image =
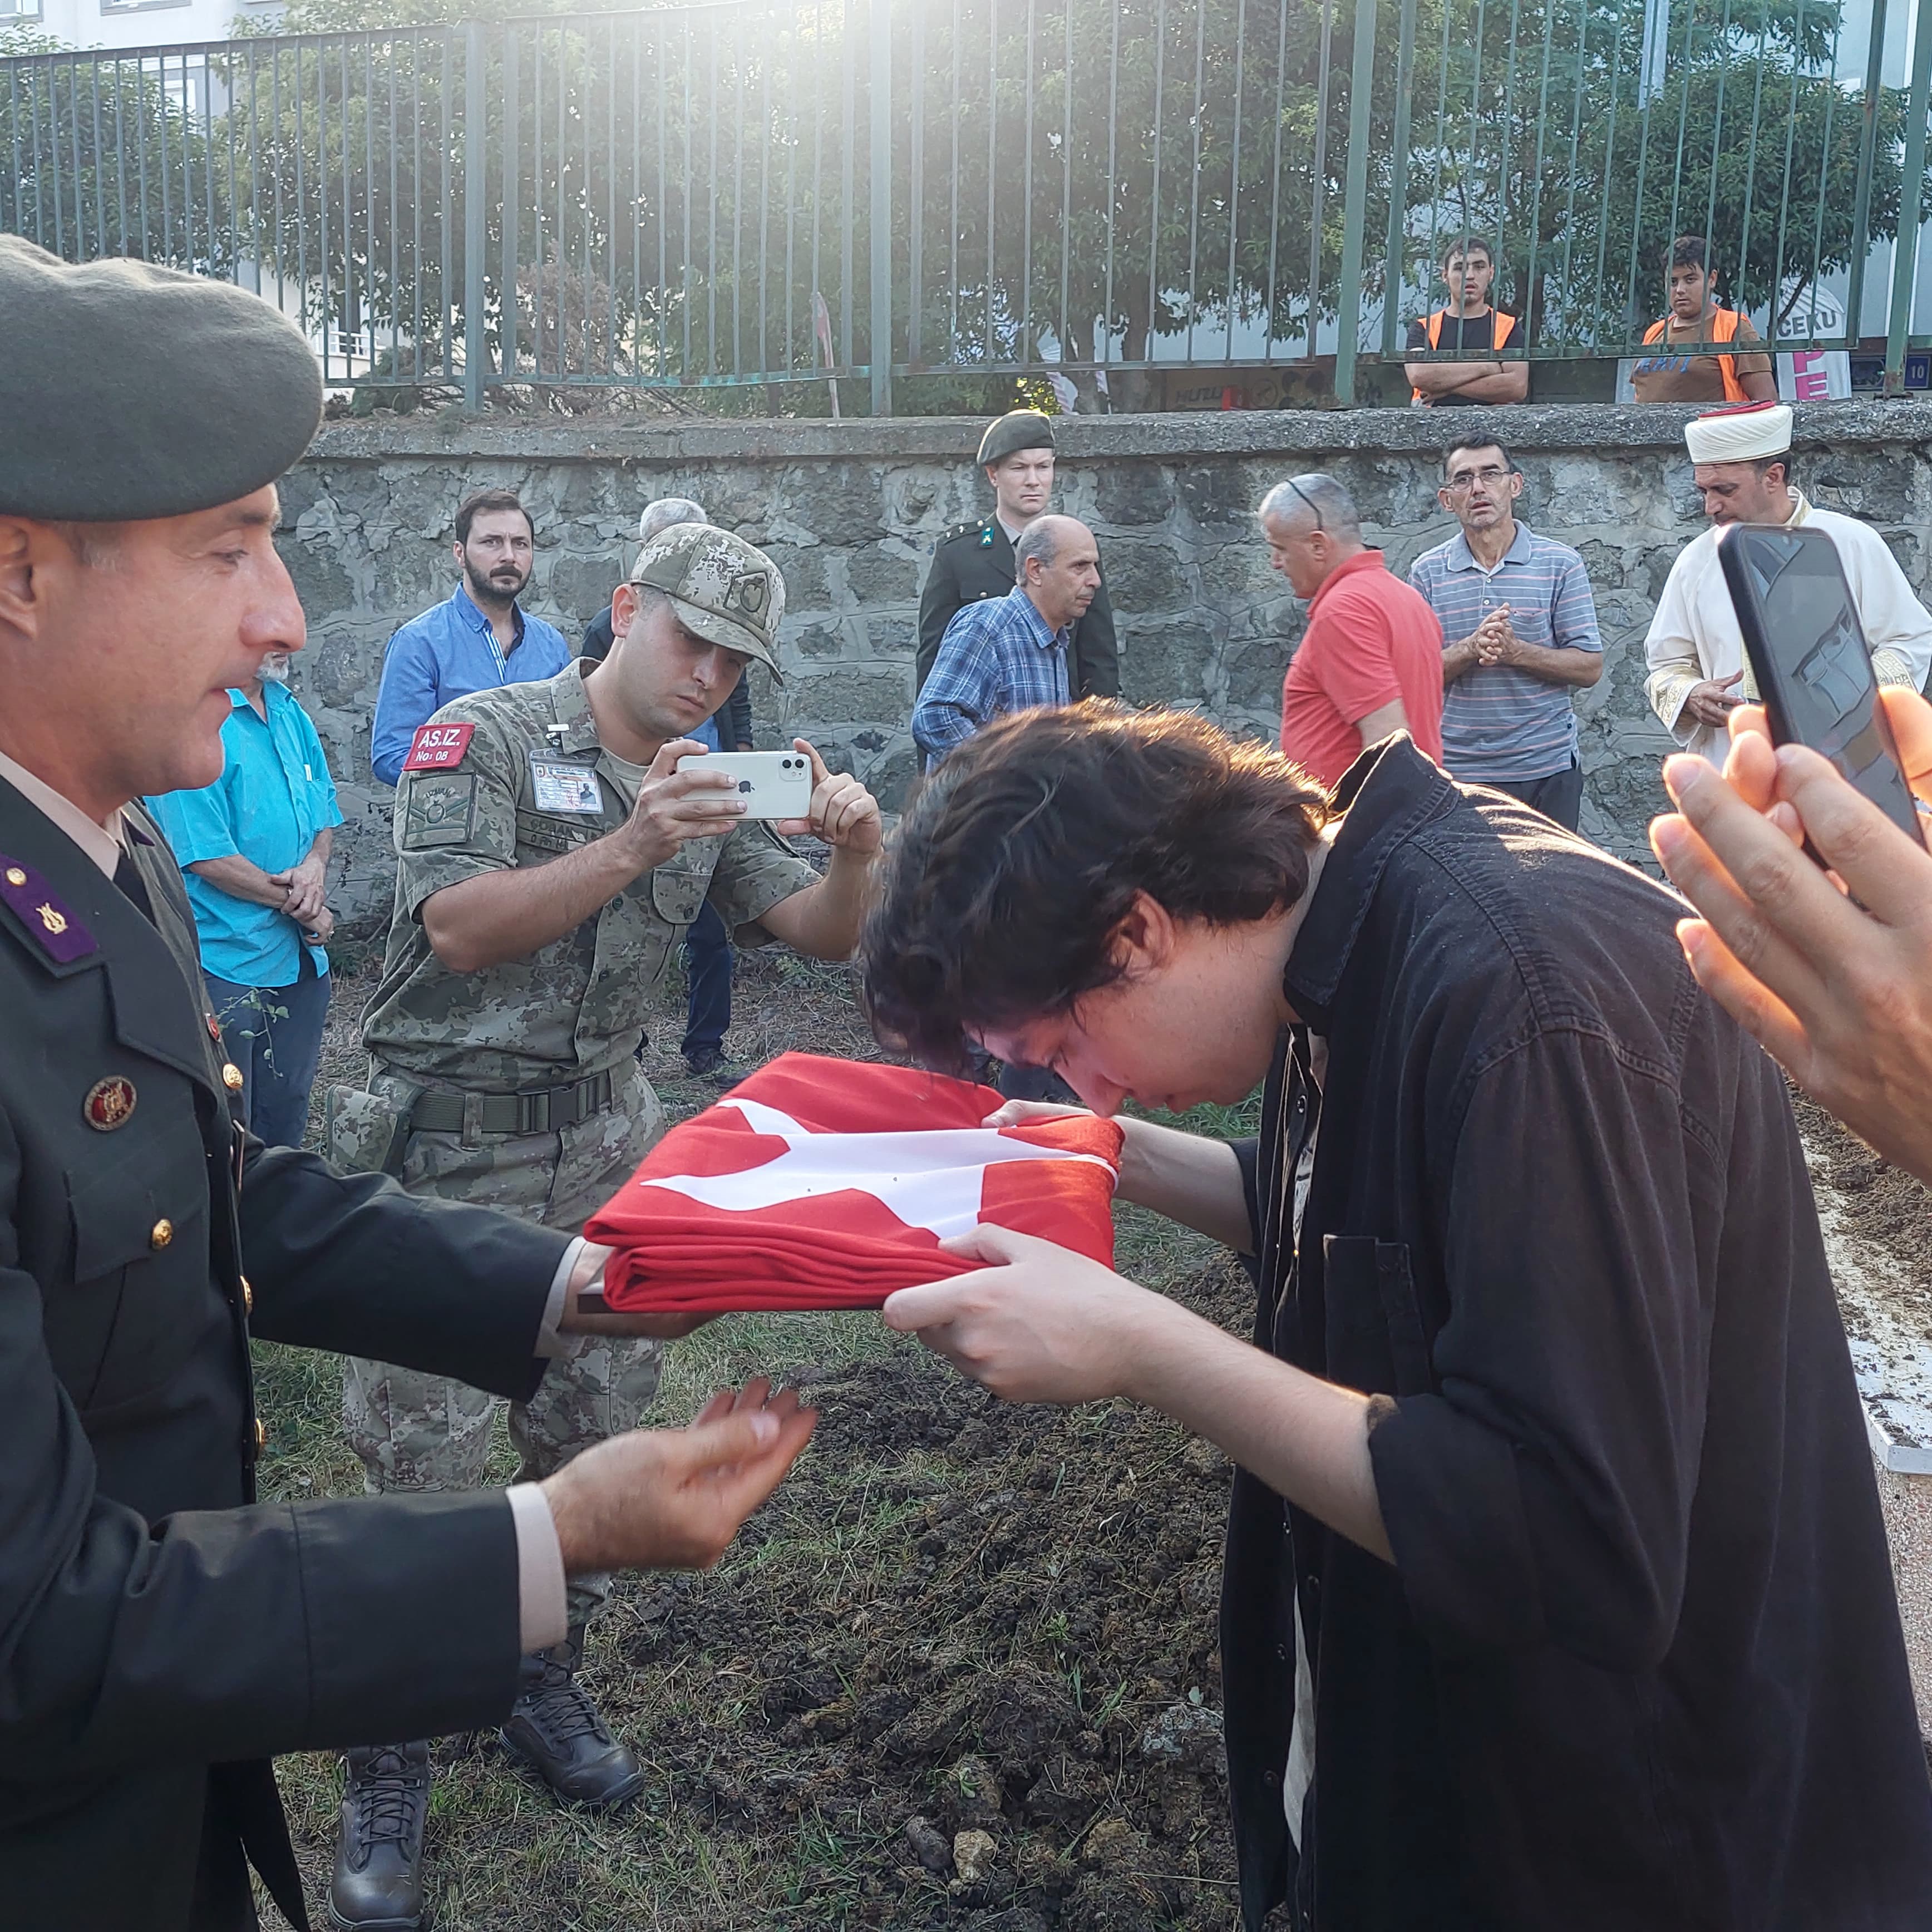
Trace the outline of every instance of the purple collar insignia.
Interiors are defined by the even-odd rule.
[[[47,956],[57,964],[66,964],[98,951],[98,944],[88,928],[54,893],[46,880],[35,868],[0,854],[0,897]]]

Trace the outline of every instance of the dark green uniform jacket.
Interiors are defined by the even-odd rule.
[[[151,822],[133,812],[134,859],[154,923],[42,812],[0,780],[0,1924],[12,1932],[162,1932],[248,1923],[241,1840],[292,1913],[302,1911],[267,1760],[274,1753],[446,1732],[497,1720],[514,1699],[519,1646],[517,1542],[502,1493],[256,1504],[249,1334],[428,1368],[506,1394],[526,1394],[542,1372],[532,1346],[566,1238],[487,1210],[410,1198],[380,1177],[342,1177],[315,1157],[248,1141],[236,1121],[200,984],[193,928],[176,866]]]
[[[1009,594],[1016,579],[1012,544],[995,515],[947,531],[936,546],[922,596],[916,656],[917,686],[922,688],[932,670],[944,631],[954,615],[968,603]],[[1103,580],[1088,611],[1072,627],[1069,652],[1069,671],[1074,698],[1118,696],[1120,688],[1118,650],[1113,615]]]

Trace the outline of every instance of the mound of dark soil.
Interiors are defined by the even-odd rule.
[[[1002,1404],[943,1366],[910,1360],[845,1367],[806,1381],[821,1418],[813,1448],[775,1506],[747,1528],[750,1559],[724,1576],[651,1583],[614,1612],[624,1664],[604,1676],[644,1693],[624,1714],[625,1727],[670,1774],[674,1798],[760,1837],[813,1819],[837,1851],[798,1880],[798,1902],[813,1922],[1022,1932],[1054,1924],[1074,1932],[1228,1926],[1234,1914],[1214,1626],[1229,1467],[1214,1449],[1126,1405],[1069,1412]],[[1181,1297],[1232,1326],[1246,1323],[1252,1291],[1232,1267],[1194,1282]],[[674,1666],[712,1687],[652,1720],[650,1681]],[[830,1574],[841,1545],[862,1560]]]

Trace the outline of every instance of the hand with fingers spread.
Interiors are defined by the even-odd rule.
[[[1174,1305],[1096,1262],[1046,1240],[990,1224],[940,1243],[944,1251],[987,1263],[976,1272],[898,1291],[884,1304],[884,1319],[894,1329],[910,1333],[1000,1396],[1008,1400],[1075,1403],[1129,1393],[1132,1365]]]
[[[710,752],[710,747],[698,740],[679,738],[662,746],[652,760],[624,825],[608,836],[620,844],[640,874],[669,860],[687,840],[725,834],[742,819],[744,808],[731,777],[716,768],[680,769],[682,759]]]
[[[1723,774],[1689,755],[1666,760],[1664,780],[1679,810],[1652,822],[1651,842],[1666,872],[1702,916],[1681,922],[1678,935],[1698,982],[1766,1046],[1798,1084],[1893,1161],[1932,1184],[1932,856],[1847,783],[1820,754],[1802,746],[1771,746],[1761,710],[1752,706],[1732,718],[1732,744]],[[1919,797],[1932,800],[1932,707],[1911,692],[1887,687],[1880,692],[1906,776]],[[1798,842],[1807,836],[1846,890],[1842,890],[1803,853]]]
[[[554,1522],[567,1576],[633,1568],[710,1569],[717,1563],[746,1520],[772,1492],[802,1452],[816,1422],[815,1412],[801,1407],[794,1390],[773,1394],[769,1379],[760,1378],[716,1396],[685,1430],[638,1430],[609,1438],[584,1451],[542,1485]]]
[[[815,748],[806,740],[794,739],[792,748],[808,758],[812,766],[812,792],[808,814],[806,818],[780,821],[776,829],[786,834],[807,834],[819,838],[836,850],[847,851],[855,857],[868,858],[879,850],[883,842],[883,826],[878,805],[866,787],[853,775],[831,772]]]

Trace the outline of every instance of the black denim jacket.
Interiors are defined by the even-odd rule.
[[[1370,1442],[1393,1569],[1240,1474],[1231,1510],[1222,1627],[1232,1792],[1247,1924],[1292,1895],[1300,1924],[1342,1932],[1881,1932],[1932,1924],[1932,1813],[1866,1436],[1783,1078],[1690,979],[1672,932],[1682,906],[1658,886],[1496,794],[1460,790],[1401,739],[1358,762],[1340,788],[1346,814],[1286,970],[1288,1001],[1328,1044],[1318,1138],[1298,1256],[1280,1198],[1316,1106],[1294,1035],[1268,1086],[1261,1141],[1241,1150],[1260,1250],[1257,1343],[1313,1373],[1396,1400]],[[1294,1706],[1292,1591],[1298,1591],[1315,1681],[1316,1767],[1295,1858],[1281,1793]]]

